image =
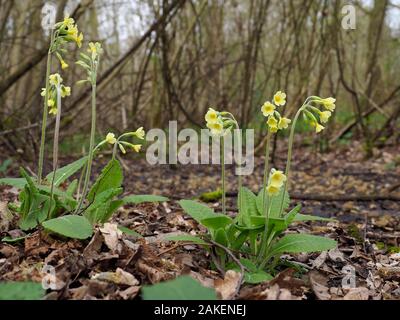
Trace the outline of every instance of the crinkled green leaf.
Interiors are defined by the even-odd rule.
[[[337,247],[337,242],[331,239],[325,237],[317,236],[306,234],[288,234],[283,237],[272,247],[270,255],[275,255],[285,253],[315,252],[328,250]]]
[[[104,167],[101,173],[94,184],[89,192],[88,197],[89,202],[93,202],[94,198],[98,195],[107,190],[121,187],[123,179],[123,174],[121,166],[118,160],[113,159]]]
[[[78,171],[86,164],[87,160],[87,156],[84,157],[73,162],[63,167],[56,170],[56,173],[54,183],[55,186],[58,186]],[[51,184],[53,178],[54,172],[50,172],[46,177],[47,183]]]
[[[173,280],[156,284],[151,286],[144,286],[142,289],[142,296],[143,300],[217,300],[216,293],[214,289],[204,287],[198,282],[189,276],[181,276]]]
[[[92,226],[88,220],[88,219],[82,216],[76,215],[68,215],[46,221],[42,223],[43,227],[48,230],[67,237],[77,239],[87,239],[92,235],[93,231]]]
[[[39,300],[43,298],[45,294],[45,290],[43,288],[41,283],[29,282],[2,282],[0,285],[0,300]]]
[[[129,195],[131,196],[127,196],[122,199],[124,204],[137,204],[149,202],[165,202],[170,200],[166,197],[154,195]]]

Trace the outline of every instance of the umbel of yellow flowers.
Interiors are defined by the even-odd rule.
[[[57,103],[57,90],[58,86],[60,86],[60,90],[61,98],[64,98],[71,95],[71,89],[69,86],[65,86],[62,84],[63,80],[61,76],[57,73],[56,73],[49,76],[49,88],[47,104],[49,108],[49,114],[56,115],[57,113],[58,108]],[[46,88],[42,88],[41,92],[41,96],[45,97],[46,95]]]
[[[83,36],[82,32],[79,33],[78,27],[75,23],[74,19],[67,16],[64,20],[60,22],[55,25],[54,36],[53,42],[51,45],[51,51],[56,53],[56,55],[60,63],[62,69],[66,69],[69,65],[65,61],[62,55],[65,51],[62,47],[65,43],[73,42],[76,43],[79,48],[82,46]]]
[[[145,132],[142,126],[135,131],[122,134],[120,137],[116,138],[115,134],[110,132],[107,134],[105,138],[95,149],[99,148],[103,144],[107,143],[111,145],[118,146],[118,147],[124,155],[126,152],[125,146],[126,147],[130,148],[136,152],[140,152],[142,145],[140,144],[133,144],[129,142],[122,140],[124,138],[132,137],[136,137],[141,140],[144,140],[145,136]],[[114,154],[115,156],[115,152],[114,150]],[[113,149],[116,150],[116,148]]]
[[[278,91],[273,98],[273,103],[267,101],[261,106],[261,111],[266,118],[267,116],[267,124],[270,132],[275,133],[279,130],[287,129],[292,120],[289,119],[281,116],[281,115],[276,109],[280,106],[284,106],[286,103],[286,95],[283,91]]]
[[[224,135],[224,124],[223,119],[221,113],[217,111],[212,108],[209,108],[208,112],[206,113],[205,117],[207,128],[209,128],[212,136],[220,136]]]
[[[304,105],[304,115],[306,119],[315,129],[317,133],[321,132],[324,128],[323,124],[327,123],[332,114],[336,107],[335,105],[336,99],[331,97],[327,98],[314,97],[310,97],[308,103]],[[318,108],[311,104],[314,104],[318,106],[322,106],[326,110],[322,111]]]

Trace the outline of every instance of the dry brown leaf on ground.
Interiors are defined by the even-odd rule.
[[[110,282],[114,283],[118,285],[137,286],[139,282],[133,275],[125,271],[120,268],[117,268],[115,272],[103,272],[93,275],[91,279],[93,280],[97,280]]]
[[[321,273],[317,271],[311,271],[309,274],[309,278],[311,286],[312,289],[318,300],[330,300],[331,298],[331,294],[329,293],[329,289],[327,286],[328,279]]]
[[[224,279],[218,279],[214,281],[214,285],[217,292],[223,300],[230,300],[234,298],[241,284],[240,282],[241,280],[241,275],[240,273],[233,270],[228,270],[225,274]]]
[[[0,233],[8,231],[10,227],[10,225],[13,219],[13,215],[12,214],[9,210],[6,202],[0,202]]]
[[[121,250],[121,246],[119,242],[119,241],[122,237],[123,232],[119,230],[117,224],[109,223],[105,223],[103,227],[104,228],[99,228],[99,229],[102,234],[104,238],[105,243],[109,249],[113,252],[118,252],[118,254]]]
[[[359,287],[361,288],[351,288],[343,298],[343,300],[368,300],[369,296],[369,291],[368,289],[364,287]]]

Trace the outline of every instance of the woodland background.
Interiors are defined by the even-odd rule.
[[[268,0],[228,1],[206,0],[112,0],[56,0],[58,21],[67,13],[76,19],[80,30],[84,32],[84,47],[91,41],[102,41],[105,51],[101,65],[98,86],[98,139],[109,131],[121,132],[127,128],[167,128],[169,120],[178,120],[179,126],[198,128],[204,125],[203,117],[208,107],[215,106],[228,110],[235,114],[243,127],[255,128],[257,150],[262,150],[266,128],[259,111],[260,105],[279,89],[288,93],[288,103],[284,112],[290,118],[308,95],[333,96],[337,98],[337,109],[334,120],[317,140],[304,138],[304,143],[317,144],[321,150],[354,140],[358,141],[365,156],[371,157],[375,147],[398,144],[400,137],[399,125],[400,111],[400,3],[396,0],[363,1],[293,0],[288,1]],[[4,161],[11,157],[19,161],[33,161],[38,152],[42,102],[40,90],[44,85],[45,61],[49,40],[48,35],[41,25],[44,1],[0,0],[0,142],[2,153],[0,159]],[[62,121],[61,152],[68,155],[82,152],[90,129],[89,87],[75,85],[84,75],[74,64],[78,54],[72,50],[68,57],[69,69],[62,73],[65,83],[72,86],[72,96],[66,99]],[[341,27],[342,7],[352,3],[356,9],[356,30],[346,30]],[[53,123],[49,122],[48,138],[51,144]]]

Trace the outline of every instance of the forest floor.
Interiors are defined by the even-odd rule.
[[[290,191],[294,196],[291,204],[302,203],[302,213],[334,218],[335,222],[302,222],[291,227],[287,232],[306,232],[331,238],[337,240],[339,248],[322,253],[282,256],[287,262],[296,262],[301,269],[283,268],[272,281],[254,285],[243,284],[235,299],[400,299],[400,188],[395,186],[400,183],[400,147],[392,147],[376,150],[373,159],[363,160],[360,146],[355,143],[323,154],[307,148],[295,153]],[[124,159],[125,172],[124,189],[125,194],[155,194],[169,197],[171,201],[158,204],[129,205],[120,210],[112,219],[111,223],[121,225],[140,233],[143,238],[118,233],[111,225],[97,230],[92,239],[86,241],[64,240],[40,231],[30,234],[22,243],[0,243],[0,280],[31,280],[40,282],[43,276],[42,269],[45,264],[55,266],[57,290],[48,292],[47,299],[131,299],[139,297],[141,286],[177,277],[182,274],[189,274],[206,286],[215,287],[224,298],[232,298],[235,293],[235,277],[224,276],[211,268],[207,251],[191,244],[180,244],[162,241],[165,234],[184,232],[194,234],[203,233],[204,229],[182,211],[176,200],[197,198],[204,192],[214,191],[220,184],[220,166],[203,165],[173,166],[167,165],[151,166],[143,159]],[[258,157],[253,175],[244,177],[244,184],[255,192],[261,187],[264,158]],[[15,221],[0,220],[0,237],[22,235]],[[0,187],[0,214],[6,210],[7,202],[16,200],[17,190],[7,187]],[[236,192],[236,179],[231,166],[228,170],[228,192]],[[284,168],[285,152],[277,152],[276,167],[280,169]],[[228,197],[228,213],[233,216],[236,211],[235,197]],[[220,203],[208,203],[218,210]],[[353,288],[342,288],[347,283]],[[100,160],[97,169],[102,168]]]

